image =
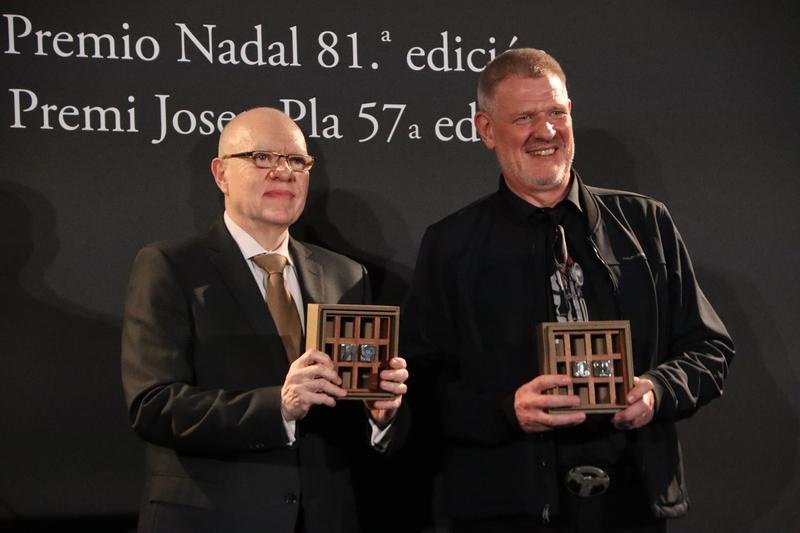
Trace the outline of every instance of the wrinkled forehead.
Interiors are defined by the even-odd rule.
[[[495,105],[516,107],[533,104],[548,105],[555,103],[567,105],[569,100],[565,84],[557,75],[536,77],[524,76],[513,76],[506,78],[498,84],[494,97]]]
[[[550,73],[544,76],[512,76],[507,78],[512,86],[519,88],[523,86],[528,93],[543,97],[551,97],[559,99],[568,99],[568,95],[566,86],[562,79],[555,74]]]

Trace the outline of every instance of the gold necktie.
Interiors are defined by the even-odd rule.
[[[287,262],[286,258],[279,254],[260,254],[251,258],[257,265],[269,273],[266,294],[267,306],[273,318],[282,341],[288,358],[290,362],[294,361],[300,354],[302,331],[301,324],[297,309],[290,292],[285,286],[283,272]]]

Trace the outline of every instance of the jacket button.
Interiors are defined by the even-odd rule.
[[[296,504],[297,502],[297,496],[293,493],[289,493],[285,495],[284,499],[285,503],[290,504]]]

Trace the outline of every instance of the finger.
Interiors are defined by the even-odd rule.
[[[585,421],[587,415],[583,412],[565,413],[558,413],[552,414],[543,412],[540,420],[542,424],[551,427],[560,427],[576,425]]]
[[[308,350],[296,358],[291,364],[292,367],[301,367],[308,366],[309,362],[313,357],[313,352],[317,350]]]
[[[380,372],[380,376],[381,380],[402,383],[407,380],[409,375],[407,369],[398,369],[396,370],[384,370]]]
[[[304,388],[314,394],[323,393],[331,396],[340,398],[346,396],[347,392],[346,390],[338,386],[323,378],[319,378],[311,381],[308,381],[304,384]]]
[[[391,393],[398,396],[406,394],[407,390],[407,386],[403,383],[398,383],[390,381],[381,381],[378,386],[383,390]]]
[[[651,418],[652,409],[643,401],[641,401],[615,414],[612,420],[612,424],[620,429],[631,429],[643,426],[648,423]]]
[[[401,357],[397,356],[389,359],[389,364],[391,368],[398,369],[403,369],[407,368],[407,363],[405,359]]]
[[[634,387],[627,393],[626,400],[630,405],[640,400],[649,391],[653,390],[654,386],[652,382],[648,379],[645,379],[634,377]]]
[[[389,400],[377,400],[371,403],[370,406],[371,409],[386,410],[394,410],[399,409],[402,401],[403,400],[399,397]]]
[[[647,408],[643,402],[638,402],[615,414],[611,421],[615,420],[621,423],[630,423],[646,413]]]
[[[580,405],[580,397],[576,395],[545,394],[529,393],[526,390],[519,398],[519,405],[526,409],[543,409],[567,407],[576,407]]]
[[[316,374],[317,379],[318,378],[324,379],[339,386],[342,382],[342,379],[334,369],[324,366],[315,366],[313,369]]]
[[[546,374],[538,376],[523,386],[530,389],[531,391],[540,393],[544,391],[558,387],[565,387],[572,383],[572,377],[565,375]]]
[[[302,368],[315,365],[328,366],[334,366],[329,356],[323,352],[315,349],[312,349],[305,352],[301,355],[292,363],[291,367]]]
[[[294,371],[292,374],[293,381],[297,383],[303,383],[321,378],[338,385],[341,384],[341,379],[333,368],[321,365],[312,365]]]
[[[309,392],[307,396],[307,400],[310,404],[315,405],[325,405],[331,407],[336,407],[336,402],[335,398],[327,394],[323,393]]]
[[[299,363],[300,366],[304,366],[319,365],[333,368],[333,363],[330,357],[326,353],[313,349],[307,351],[296,360],[295,363]]]
[[[341,382],[341,378],[334,372],[317,366],[313,366],[291,371],[287,374],[285,381],[288,384],[299,385],[303,385],[309,382],[312,382],[318,379],[322,379],[340,386]]]

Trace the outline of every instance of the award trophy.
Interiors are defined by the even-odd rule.
[[[537,333],[540,373],[545,374],[556,374],[572,376],[572,385],[549,390],[549,394],[578,395],[581,401],[580,406],[549,409],[550,412],[567,411],[582,411],[588,414],[599,413],[611,413],[627,408],[625,396],[633,386],[633,372],[631,348],[630,326],[628,321],[591,321],[587,322],[548,322],[537,325]]]
[[[389,359],[398,355],[399,307],[389,306],[334,304],[309,304],[307,308],[306,329],[306,349],[316,349],[327,353],[333,361],[335,369],[342,380],[341,387],[347,390],[347,395],[344,399],[372,400],[393,398],[392,394],[379,389],[379,372],[388,367]]]

